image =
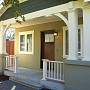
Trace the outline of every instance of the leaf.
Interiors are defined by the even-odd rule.
[[[20,5],[19,0],[4,0],[4,3],[3,1],[2,5],[7,6],[11,4],[12,7],[19,6]],[[20,23],[21,24],[23,20],[25,23],[25,18],[20,12],[16,11],[15,10],[14,16],[16,20],[16,22]],[[21,17],[22,21],[18,20],[18,17]]]

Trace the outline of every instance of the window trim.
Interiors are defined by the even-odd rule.
[[[65,54],[66,49],[64,48],[66,48],[65,45],[65,37],[66,39],[65,35],[65,31],[69,29],[67,28],[69,27],[65,26],[63,28],[63,56],[61,57],[66,58],[68,58],[68,55]],[[80,60],[83,56],[83,40],[82,42],[83,36],[83,25],[78,25],[78,29],[80,29],[81,35],[81,56],[78,56]],[[79,53],[79,52],[78,51],[78,53]]]
[[[19,32],[19,54],[34,54],[34,30],[31,31]],[[27,36],[28,34],[32,34],[32,52],[27,52]],[[25,35],[25,51],[20,51],[20,35]]]

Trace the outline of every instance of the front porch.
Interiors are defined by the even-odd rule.
[[[64,83],[62,83],[58,81],[51,80],[47,79],[48,80],[42,80],[43,76],[43,71],[41,70],[37,70],[25,68],[19,67],[18,70],[19,72],[18,73],[14,73],[13,71],[8,70],[4,70],[4,74],[10,76],[10,80],[11,80],[22,83],[23,84],[31,86],[40,90],[41,89],[44,87],[44,88],[48,88],[54,90],[64,90]]]
[[[18,67],[18,57],[14,56],[16,55],[11,55],[9,56],[5,56],[5,66],[4,75],[10,76],[10,80],[22,83],[23,84],[34,87],[35,88],[40,90],[40,89],[44,88],[48,88],[54,90],[64,90],[64,66],[63,62],[55,61],[50,61],[46,59],[43,59],[43,70],[41,69],[38,70],[26,68],[20,67]]]

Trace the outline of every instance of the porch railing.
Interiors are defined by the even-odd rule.
[[[51,61],[47,59],[42,59],[43,61],[43,80],[48,79],[50,79],[64,82],[64,63],[59,61]]]
[[[17,57],[14,55],[8,55],[10,56],[5,56],[5,69],[11,70],[15,72],[13,73],[17,73],[18,71],[18,57]]]

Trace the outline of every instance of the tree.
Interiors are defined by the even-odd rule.
[[[14,38],[15,30],[11,28],[9,28],[6,33],[6,39],[11,40],[15,39]]]
[[[18,6],[19,8],[20,4],[19,0],[1,0],[2,2],[3,7],[4,6],[8,6],[11,5],[11,7],[15,7]],[[15,17],[14,15],[16,22],[17,22],[21,24],[23,20],[25,23],[25,18],[20,12],[16,11],[14,13]],[[18,19],[21,18],[21,20]]]

